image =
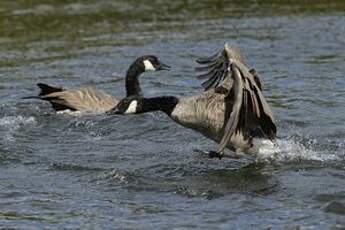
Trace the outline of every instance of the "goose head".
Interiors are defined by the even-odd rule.
[[[153,55],[144,55],[146,56],[139,57],[136,62],[135,62],[142,71],[143,72],[151,71],[170,70],[171,67],[169,65],[165,64],[158,59],[159,58]]]

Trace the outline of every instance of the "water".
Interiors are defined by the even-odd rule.
[[[50,1],[46,0],[26,1],[3,0],[0,4],[0,132],[0,226],[4,228],[25,229],[111,229],[115,228],[138,229],[167,228],[272,229],[345,229],[345,115],[345,53],[345,4],[341,1],[317,1],[294,4],[288,1],[260,1],[244,3],[221,1],[156,1],[154,5],[145,1]],[[136,57],[145,54],[155,54],[174,68],[171,72],[147,73],[140,79],[146,96],[163,95],[186,96],[201,93],[200,81],[195,78],[194,58],[209,54],[223,46],[226,41],[242,50],[249,64],[257,69],[264,81],[264,92],[278,120],[278,138],[274,146],[263,153],[259,162],[249,158],[237,160],[226,157],[221,160],[208,158],[205,151],[215,148],[214,143],[195,132],[177,125],[163,114],[156,113],[133,116],[80,115],[55,114],[46,102],[19,99],[37,93],[36,82],[43,82],[70,88],[90,85],[120,97],[124,96],[123,78],[127,67]]]

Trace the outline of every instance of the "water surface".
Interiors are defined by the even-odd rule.
[[[341,1],[280,1],[259,1],[244,3],[221,1],[105,1],[2,0],[0,6],[0,225],[5,228],[32,229],[44,228],[59,229],[100,229],[127,228],[131,229],[174,228],[235,229],[264,228],[340,229],[345,227],[345,115],[345,52],[345,3]],[[208,159],[206,151],[215,148],[215,143],[190,130],[177,125],[163,114],[156,113],[122,117],[101,115],[82,115],[54,114],[48,103],[38,101],[24,101],[21,97],[39,93],[35,83],[42,82],[71,88],[90,85],[120,97],[124,96],[124,75],[129,64],[139,55],[154,54],[175,68],[171,72],[146,73],[140,78],[146,96],[165,95],[186,96],[201,93],[200,81],[195,76],[195,57],[212,53],[222,47],[226,41],[243,51],[249,65],[255,67],[264,80],[264,93],[272,107],[278,121],[278,137],[274,149],[267,150],[264,161],[255,164],[253,159]]]

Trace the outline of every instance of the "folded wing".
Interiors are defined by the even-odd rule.
[[[56,110],[61,110],[68,109],[76,111],[87,112],[105,112],[116,106],[118,102],[116,98],[101,91],[99,91],[91,87],[84,88],[72,90],[67,90],[55,92],[40,96],[41,99],[51,102]],[[58,105],[60,107],[55,107]]]

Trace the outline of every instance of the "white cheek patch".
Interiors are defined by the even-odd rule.
[[[133,100],[135,101],[132,101],[125,112],[125,114],[131,114],[136,113],[137,107],[137,100]]]
[[[143,62],[145,67],[145,71],[155,71],[156,69],[155,68],[149,60],[144,60]]]

